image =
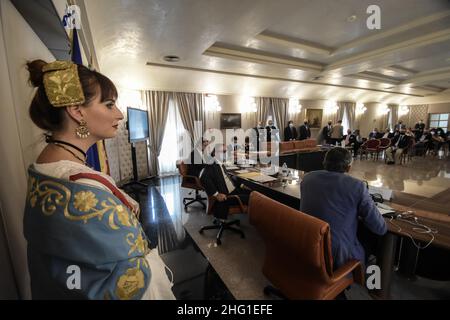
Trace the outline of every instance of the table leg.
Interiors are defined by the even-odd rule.
[[[381,299],[390,299],[390,286],[391,284],[394,266],[394,260],[397,236],[389,232],[383,236],[379,254],[377,254],[378,264],[381,270],[381,290],[375,290],[374,295]]]

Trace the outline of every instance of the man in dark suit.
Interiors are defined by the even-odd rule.
[[[254,146],[256,146],[256,150],[254,151],[259,151],[260,149],[260,145],[261,139],[265,139],[265,129],[261,121],[258,121],[257,126],[256,125],[253,129],[255,132],[256,136],[254,135],[252,135],[252,139],[251,144]],[[253,140],[256,138],[256,141]]]
[[[387,138],[392,139],[394,137],[394,133],[391,132],[389,128],[386,128],[385,133],[380,137],[383,138]]]
[[[214,206],[214,216],[219,219],[227,219],[228,211],[229,206],[238,204],[236,199],[227,197],[230,195],[238,195],[243,204],[248,204],[250,191],[241,187],[236,185],[236,182],[229,177],[223,164],[226,156],[226,146],[219,144],[214,147],[214,155],[215,161],[211,164],[206,165],[200,175],[201,182],[208,196],[214,196],[217,200]]]
[[[304,124],[299,127],[299,140],[303,140],[308,139],[311,137],[311,132],[309,127],[309,123],[307,119],[305,119]]]
[[[296,140],[297,138],[297,131],[294,125],[292,120],[291,119],[288,123],[288,125],[284,130],[284,141],[289,141]]]
[[[352,147],[356,140],[356,136],[352,133],[351,129],[348,129],[347,132],[347,134],[343,136],[343,140],[345,144],[345,147]]]
[[[406,129],[406,125],[403,124],[402,120],[401,120],[397,122],[399,123],[394,126],[394,131],[400,131],[402,129]]]
[[[382,133],[381,135],[377,128],[373,128],[375,129],[370,133],[368,137],[370,141],[371,140],[374,139],[378,139],[382,137]]]
[[[267,135],[266,140],[267,142],[271,142],[272,138],[272,134],[274,137],[276,141],[277,138],[277,131],[276,133],[277,128],[274,126],[273,121],[274,120],[269,120],[267,125],[266,128]]]
[[[324,127],[322,131],[323,138],[326,142],[328,144],[332,143],[331,142],[332,123],[332,121],[328,121],[328,122],[327,126]]]
[[[387,230],[386,223],[376,207],[365,184],[361,181],[346,174],[351,169],[352,158],[350,152],[340,147],[335,147],[327,152],[324,162],[325,170],[313,171],[306,174],[300,186],[302,194],[299,210],[329,223],[331,231],[331,240],[334,268],[338,268],[352,259],[360,260],[364,264],[367,256],[362,243],[358,239],[357,235],[359,219],[374,235],[384,235]]]
[[[205,148],[209,145],[209,141],[203,138],[201,148],[194,148],[191,153],[189,158],[185,162],[188,166],[188,175],[196,176],[198,177],[201,171],[205,166],[206,159],[204,159],[203,155]]]
[[[425,124],[424,124],[422,119],[417,123],[415,124],[414,133],[416,140],[419,140],[423,133],[425,128]]]
[[[386,155],[388,162],[386,163],[390,165],[392,164],[399,163],[400,157],[404,149],[408,147],[410,139],[410,137],[404,133],[407,131],[403,128],[404,129],[400,129],[400,133],[391,140],[391,146],[387,149],[386,150]]]

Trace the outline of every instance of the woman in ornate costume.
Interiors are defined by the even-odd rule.
[[[47,131],[47,145],[29,170],[28,192],[24,218],[24,233],[28,243],[28,261],[31,280],[32,295],[34,299],[174,299],[171,289],[171,284],[164,271],[164,265],[156,251],[149,249],[146,236],[137,218],[140,206],[133,199],[116,187],[114,180],[108,175],[98,172],[86,166],[86,152],[96,141],[114,137],[119,123],[124,117],[115,104],[117,91],[113,83],[104,75],[68,61],[56,61],[48,64],[40,59],[27,64],[30,75],[30,83],[37,88],[29,110],[32,121],[40,128]]]

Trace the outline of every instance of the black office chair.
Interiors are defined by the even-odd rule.
[[[205,191],[198,177],[189,175],[187,173],[188,169],[186,164],[182,161],[177,163],[177,167],[182,178],[181,187],[193,189],[195,193],[195,197],[187,197],[183,198],[183,202],[185,210],[187,210],[188,206],[196,202],[200,203],[205,210],[206,206],[203,200],[207,200],[206,198],[201,196],[200,191]],[[189,194],[193,193],[191,191]]]
[[[199,231],[200,234],[202,234],[204,230],[219,229],[219,231],[216,237],[216,241],[217,245],[221,245],[221,236],[225,230],[229,230],[241,235],[241,238],[245,238],[245,235],[242,230],[232,227],[235,225],[240,226],[240,219],[230,220],[216,219],[215,217],[213,225],[203,226]],[[230,195],[226,197],[229,199],[234,197],[237,201],[238,205],[231,205],[228,209],[228,215],[243,213],[247,213],[247,205],[244,205],[238,195]],[[208,207],[207,214],[209,215],[213,214],[214,210],[214,205],[217,201],[215,197],[211,196],[212,197],[208,197]]]

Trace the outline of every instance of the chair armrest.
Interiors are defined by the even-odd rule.
[[[242,211],[242,213],[245,213],[246,211],[242,202],[238,195],[230,195],[226,197],[229,198],[233,198],[237,199],[237,200]]]
[[[336,282],[342,279],[346,276],[351,272],[353,273],[353,277],[355,282],[361,285],[364,285],[364,278],[362,268],[360,261],[356,260],[350,260],[345,264],[335,271],[332,278],[331,279],[332,282]]]
[[[203,189],[203,187],[199,178],[200,177],[189,175],[185,175],[182,177],[189,179],[193,179],[197,185]]]

